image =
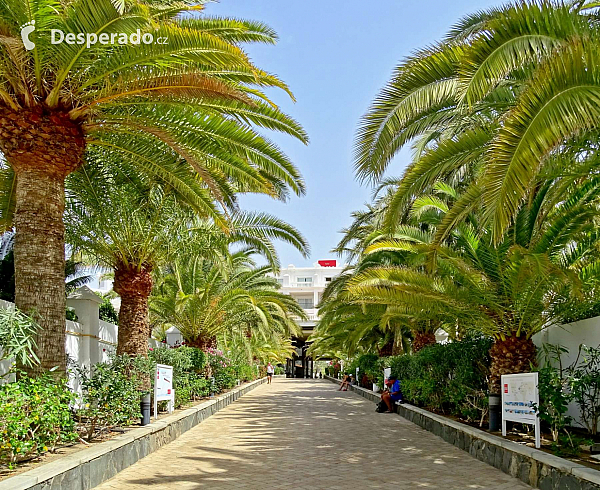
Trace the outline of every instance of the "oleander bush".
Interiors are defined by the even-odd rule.
[[[149,353],[149,358],[154,364],[161,364],[173,366],[173,388],[175,391],[175,408],[179,408],[191,402],[200,400],[210,394],[210,381],[206,379],[207,355],[200,349],[192,347],[182,346],[174,348],[163,347],[156,349],[151,349]]]
[[[244,382],[256,380],[259,374],[259,369],[256,365],[252,366],[248,364],[243,364],[235,363],[234,368],[237,379]]]
[[[53,451],[58,447],[76,440],[75,425],[70,408],[76,397],[69,389],[65,380],[55,380],[51,375],[45,374],[36,378],[22,377],[15,382],[0,385],[0,463],[13,467],[17,463],[47,451]]]
[[[215,383],[217,392],[232,388],[237,384],[236,367],[231,359],[225,355],[221,350],[210,348],[206,353],[208,363],[210,367],[211,373]]]
[[[176,408],[235,386],[238,380],[251,381],[259,376],[259,367],[239,360],[235,362],[218,350],[212,350],[206,353],[198,348],[184,347],[150,349],[148,358],[113,355],[108,362],[96,364],[91,368],[74,365],[71,369],[81,389],[80,397],[73,393],[64,379],[57,381],[49,374],[34,378],[23,375],[15,382],[0,385],[0,463],[13,467],[18,463],[81,438],[90,442],[115,428],[138,422],[140,415],[140,401],[143,394],[152,388],[156,364],[173,365]],[[4,345],[17,355],[23,352],[23,359],[27,359],[29,343],[16,344],[6,341]],[[21,328],[21,318],[13,315],[4,323],[12,328]]]

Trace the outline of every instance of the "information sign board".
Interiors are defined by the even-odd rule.
[[[525,373],[506,375],[501,375],[501,386],[502,434],[506,437],[506,422],[511,421],[534,425],[535,431],[535,442],[536,448],[540,448],[540,420],[536,409],[539,405],[538,372],[532,373]]]
[[[173,388],[173,367],[165,365],[158,364],[156,368],[154,388],[154,410],[155,418],[158,418],[158,401],[168,400],[168,410],[170,414],[174,409],[174,400],[175,394]]]

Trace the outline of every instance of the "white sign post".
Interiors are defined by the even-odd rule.
[[[385,368],[383,373],[384,375],[384,383],[391,375],[391,368]]]
[[[506,437],[506,422],[511,421],[534,425],[535,433],[535,444],[536,448],[540,448],[541,443],[540,436],[540,420],[536,409],[539,405],[538,372],[526,373],[506,375],[501,375],[502,417],[502,435]]]
[[[156,374],[154,388],[154,408],[155,418],[158,418],[158,401],[168,400],[168,411],[169,413],[173,412],[175,395],[172,384],[173,380],[173,367],[165,365],[158,364],[156,368]]]

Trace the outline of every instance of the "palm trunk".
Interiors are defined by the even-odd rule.
[[[426,332],[414,331],[414,339],[412,343],[412,348],[413,352],[417,352],[426,347],[432,345],[436,343],[436,338],[434,333],[430,332]]]
[[[23,368],[32,375],[57,367],[57,373],[66,373],[66,361],[65,342],[66,338],[65,317],[66,302],[65,291],[65,272],[64,225],[62,219],[64,208],[64,179],[38,172],[20,172],[17,179],[16,194],[17,203],[15,217],[16,232],[14,249],[15,265],[15,301],[18,308],[34,317],[39,324],[40,330],[36,337],[36,354],[40,360],[40,365]]]
[[[387,357],[392,355],[393,353],[394,341],[393,339],[387,342],[384,346],[378,349],[378,355],[381,357]]]
[[[196,337],[192,339],[186,339],[186,343],[188,346],[197,348],[203,351],[207,351],[210,348],[217,348],[217,340],[215,336],[209,336],[200,334]]]
[[[124,266],[115,268],[114,290],[121,296],[121,304],[119,312],[118,339],[117,355],[126,354],[133,356],[148,356],[148,339],[150,335],[148,300],[152,287],[151,268],[145,268],[141,270],[131,267]]]
[[[512,335],[503,340],[496,340],[490,350],[491,363],[489,389],[491,394],[500,394],[500,379],[501,375],[518,373],[531,371],[531,366],[536,364],[536,348],[531,338],[519,337]]]
[[[55,374],[64,374],[66,370],[65,335],[65,287],[64,264],[65,260],[63,215],[64,207],[64,179],[81,165],[85,145],[83,133],[80,125],[71,121],[66,113],[58,112],[47,114],[26,110],[14,112],[0,106],[0,149],[15,172],[17,180],[14,224],[16,229],[14,253],[15,261],[15,303],[22,311],[34,315],[41,328],[36,337],[36,352],[41,364],[32,368],[24,368],[31,374],[35,374],[57,367]]]

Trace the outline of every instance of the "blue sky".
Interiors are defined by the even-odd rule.
[[[355,181],[352,165],[353,141],[358,122],[374,97],[389,78],[395,65],[414,50],[439,40],[451,25],[464,15],[499,4],[499,1],[476,0],[433,0],[418,2],[406,0],[371,0],[367,2],[354,0],[222,0],[217,4],[207,4],[206,13],[210,15],[236,17],[263,21],[276,30],[281,40],[276,46],[250,45],[246,49],[258,66],[281,77],[291,88],[297,99],[296,103],[289,101],[283,92],[273,94],[276,102],[303,125],[312,140],[307,147],[285,135],[273,134],[269,135],[292,159],[302,172],[307,184],[307,194],[301,198],[294,197],[284,205],[261,196],[247,196],[240,200],[243,208],[272,213],[296,226],[310,242],[311,256],[307,259],[289,245],[278,243],[282,265],[307,266],[320,259],[337,258],[330,251],[340,239],[339,230],[351,223],[350,213],[369,201],[372,189]],[[410,156],[407,150],[399,155],[390,168],[390,175],[400,175]]]

